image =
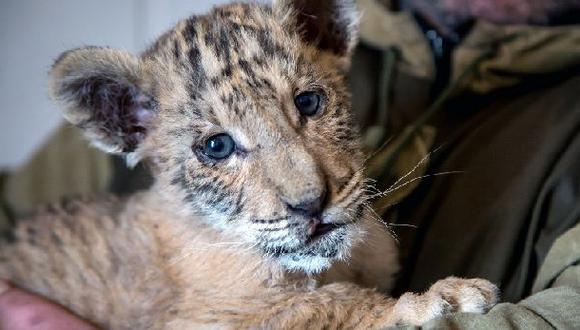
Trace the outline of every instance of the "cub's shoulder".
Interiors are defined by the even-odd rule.
[[[13,230],[0,239],[0,278],[6,279],[20,287],[47,297],[67,307],[77,315],[94,321],[104,328],[150,328],[155,320],[163,317],[165,312],[171,308],[168,304],[177,294],[174,290],[175,285],[164,272],[163,261],[160,255],[155,235],[142,226],[134,214],[140,213],[130,199],[107,196],[96,198],[72,198],[40,208],[35,216],[19,221]],[[143,315],[143,311],[148,311],[149,315]]]
[[[80,241],[84,240],[85,245],[91,237],[110,232],[123,223],[122,214],[127,206],[126,199],[108,195],[97,197],[82,197],[66,198],[54,203],[39,207],[32,215],[18,220],[13,228],[4,231],[0,237],[0,246],[25,244],[40,247],[50,245],[62,246],[66,240]]]

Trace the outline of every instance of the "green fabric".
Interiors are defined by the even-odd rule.
[[[373,177],[387,170],[395,181],[405,176],[397,185],[410,183],[377,202],[379,212],[389,205],[386,219],[392,223],[401,243],[404,266],[396,293],[425,290],[434,281],[450,275],[488,278],[501,286],[505,301],[486,315],[461,314],[429,322],[424,328],[488,329],[493,328],[547,328],[570,329],[580,328],[580,271],[578,267],[578,223],[580,219],[579,173],[580,163],[580,104],[576,95],[580,87],[580,78],[574,79],[575,73],[580,72],[580,26],[544,27],[520,26],[499,26],[479,21],[452,54],[451,81],[456,83],[474,60],[487,53],[470,78],[460,82],[452,97],[445,100],[443,109],[427,122],[428,140],[422,129],[418,130],[393,166],[389,167],[388,157],[428,107],[429,87],[433,80],[434,69],[422,49],[427,43],[412,18],[407,13],[392,13],[372,0],[358,1],[370,15],[363,16],[362,45],[353,62],[354,105],[365,129],[378,120],[369,114],[372,110],[383,111],[383,107],[376,107],[381,93],[390,93],[391,100],[387,136],[391,137],[390,143],[372,159],[369,172]],[[386,49],[397,49],[401,55],[389,90],[369,92],[361,87],[374,91],[379,82],[382,54]],[[440,173],[463,172],[432,177]]]
[[[430,55],[430,48],[420,29],[414,20],[412,14],[405,12],[391,12],[382,4],[374,0],[358,0],[358,5],[363,15],[360,26],[360,33],[362,41],[377,48],[386,49],[395,45],[401,54],[400,69],[406,73],[418,77],[432,79],[435,73],[434,62]]]
[[[518,301],[531,293],[533,281],[555,239],[580,220],[579,203],[580,169],[580,100],[572,96],[580,89],[580,77],[573,77],[548,88],[540,87],[505,96],[493,95],[479,105],[477,113],[466,118],[459,114],[467,106],[476,107],[477,103],[470,97],[448,109],[440,120],[445,123],[456,122],[452,127],[440,128],[435,144],[443,146],[431,158],[429,173],[457,171],[461,173],[423,180],[422,186],[397,206],[397,222],[412,224],[416,229],[401,228],[398,232],[405,261],[400,290],[423,290],[433,281],[452,274],[467,277],[481,276],[500,284],[505,298],[512,303]]]
[[[49,139],[43,146],[38,149],[27,163],[9,175],[0,188],[0,202],[6,212],[3,212],[5,218],[12,217],[20,218],[33,213],[37,207],[58,201],[65,196],[86,195],[106,192],[112,175],[112,164],[109,156],[99,150],[92,148],[82,136],[79,130],[69,125],[62,125]]]
[[[580,65],[580,27],[576,25],[553,26],[505,25],[496,25],[479,20],[454,52],[452,60],[452,80],[456,80],[462,75],[466,68],[485,52],[491,51],[495,54],[479,66],[478,73],[469,81],[463,84],[464,89],[480,93],[488,93],[494,90],[514,86],[528,79],[548,74],[563,72]],[[410,13],[406,12],[391,12],[376,0],[357,0],[364,17],[361,22],[361,40],[367,44],[380,49],[396,48],[401,54],[399,68],[403,73],[420,78],[433,79],[436,71],[430,53],[429,44]]]
[[[532,291],[537,292],[549,287],[566,286],[575,286],[580,287],[580,224],[557,239],[547,255],[544,263],[540,269],[537,277],[536,277]],[[580,304],[578,304],[577,308],[580,308]],[[580,311],[577,316],[580,317]]]
[[[509,25],[504,26],[481,22],[477,22],[473,29],[453,54],[453,79],[457,79],[469,64],[484,52],[491,51],[495,54],[485,61],[479,66],[477,75],[464,85],[465,89],[479,93],[488,93],[494,90],[515,86],[529,79],[537,79],[546,76],[561,73],[566,74],[570,68],[577,68],[580,64],[580,26],[575,25],[550,27],[529,26],[521,25],[517,26]]]
[[[552,308],[553,324],[567,324],[575,321],[567,313],[571,311],[580,315],[580,304],[569,305],[569,301],[577,301],[577,289],[550,296],[537,295],[545,289],[563,285],[580,287],[579,257],[580,185],[580,101],[572,96],[580,89],[580,76],[549,87],[501,98],[495,96],[492,104],[485,107],[442,137],[447,143],[438,156],[433,158],[429,170],[438,173],[461,168],[463,174],[426,180],[396,208],[398,219],[416,227],[409,229],[401,228],[397,230],[405,260],[398,291],[422,291],[435,281],[450,275],[487,278],[500,285],[506,301],[513,302],[508,313],[514,313],[523,306],[519,302],[531,295],[544,311]],[[458,113],[463,107],[461,102],[452,113]],[[518,317],[530,314],[523,309]],[[453,322],[461,322],[465,317]]]
[[[440,329],[444,328],[455,329],[571,329],[577,329],[580,325],[580,289],[571,287],[561,287],[545,290],[526,299],[517,304],[503,303],[498,305],[485,315],[477,315],[464,313],[445,318],[432,320],[420,328],[425,329]]]
[[[580,278],[579,274],[580,246],[580,225],[570,230],[555,242],[543,267],[536,279],[535,294],[515,304],[511,303],[502,303],[495,306],[491,311],[484,315],[463,313],[432,320],[421,327],[398,327],[408,329],[572,329],[580,329]]]

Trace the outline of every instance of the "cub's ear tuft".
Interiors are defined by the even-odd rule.
[[[273,7],[275,13],[292,26],[289,27],[300,31],[305,42],[310,43],[322,50],[331,52],[340,57],[349,57],[357,42],[358,26],[360,18],[354,0],[274,0]]]
[[[86,47],[65,52],[55,62],[50,72],[50,91],[52,96],[62,107],[65,118],[73,124],[81,128],[94,145],[108,152],[136,157],[133,153],[137,150],[151,128],[157,107],[154,98],[143,89],[143,70],[138,57],[124,51],[97,47]]]

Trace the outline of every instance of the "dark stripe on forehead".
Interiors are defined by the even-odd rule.
[[[243,115],[246,113],[249,106],[247,96],[246,97],[239,87],[233,86],[231,91],[227,92],[227,93],[220,96],[220,99],[225,106],[232,111],[238,116]]]
[[[240,32],[255,33],[257,30],[258,29],[254,26],[249,25],[237,22],[232,22],[230,25],[230,26],[233,31]]]
[[[188,88],[188,92],[191,98],[195,100],[199,98],[201,94],[201,90],[205,87],[205,82],[207,78],[205,70],[202,65],[201,54],[197,40],[198,36],[198,31],[199,17],[193,16],[186,20],[182,31],[182,35],[188,48],[187,51],[187,61],[191,69],[189,78],[187,76]],[[179,45],[177,42],[175,48],[179,50]]]
[[[174,40],[173,50],[174,58],[177,62],[180,62],[181,60],[181,47],[179,43],[179,40],[175,39],[177,40]]]
[[[251,63],[241,58],[238,62],[240,68],[252,82],[251,86],[254,86],[258,88],[265,89],[269,92],[274,92],[274,88],[272,84],[268,78],[257,75],[256,71],[253,68]]]
[[[206,74],[202,71],[204,70],[201,64],[201,54],[199,49],[197,43],[190,43],[190,47],[191,47],[188,52],[188,58],[191,65],[195,74],[198,76],[201,74],[205,75]]]
[[[183,30],[183,35],[188,44],[192,44],[197,42],[196,41],[198,35],[197,28],[197,24],[199,20],[197,16],[192,16],[186,20],[185,26]]]
[[[238,64],[239,66],[246,75],[250,76],[254,76],[255,74],[255,73],[249,62],[243,59],[239,59]]]
[[[264,67],[266,66],[266,59],[264,57],[255,55],[252,59],[253,63],[258,66],[263,68]]]
[[[270,32],[265,30],[258,30],[256,33],[256,39],[265,55],[269,57],[273,57],[288,58],[289,56],[287,50],[282,47],[280,43],[279,43],[273,39]]]
[[[209,29],[205,32],[204,39],[206,46],[212,49],[217,57],[226,65],[231,64],[231,52],[240,47],[238,38],[225,22],[215,23],[210,25]]]
[[[223,18],[226,19],[234,15],[234,12],[230,9],[232,8],[216,8],[214,11],[217,17]]]
[[[234,88],[233,90],[224,95],[220,95],[220,99],[224,105],[225,105],[229,108],[236,106],[245,101],[243,93],[237,88]]]

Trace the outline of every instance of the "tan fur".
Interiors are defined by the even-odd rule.
[[[356,16],[351,1],[308,2],[278,0],[272,8],[240,4],[216,8],[212,13],[182,21],[139,57],[114,49],[88,47],[67,52],[57,60],[51,72],[51,91],[69,121],[80,127],[95,145],[109,152],[125,155],[130,163],[146,161],[157,179],[152,188],[127,199],[75,200],[44,210],[34,219],[23,221],[0,251],[0,276],[56,301],[99,326],[114,329],[144,329],[212,327],[225,328],[378,328],[399,323],[416,324],[453,311],[484,312],[497,301],[496,287],[484,280],[443,279],[422,295],[407,294],[396,300],[379,293],[388,289],[397,270],[395,245],[382,224],[370,217],[358,134],[351,119],[344,74],[356,36]],[[220,133],[230,134],[238,147],[233,155],[219,161],[209,158],[201,151],[207,138]],[[307,118],[297,112],[293,99],[299,92],[316,90],[324,96],[320,113]],[[313,199],[324,200],[321,211],[306,215],[292,206]],[[317,222],[336,225],[332,231],[320,236],[311,236]]]

